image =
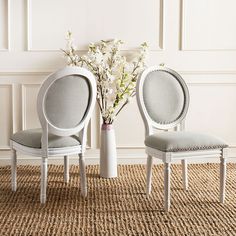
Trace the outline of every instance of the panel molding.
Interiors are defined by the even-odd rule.
[[[12,0],[4,0],[6,1],[7,9],[7,18],[6,16],[7,20],[6,18],[7,24],[6,22],[7,26],[6,24],[7,31],[6,34],[5,38],[6,36],[6,41],[7,43],[6,48],[0,48],[1,53],[2,52],[6,52],[10,51],[11,47],[10,49],[10,1]]]
[[[26,7],[27,17],[26,15],[27,23],[27,45],[26,43],[27,47],[27,51],[33,51],[32,48],[32,30],[31,32],[32,24],[32,20],[31,20],[32,18],[31,13],[32,15],[31,8],[31,0],[26,0]]]
[[[236,71],[179,71],[180,74],[185,75],[189,75],[186,79],[187,84],[191,86],[222,86],[220,85],[229,86],[236,86],[236,78],[235,80]],[[100,129],[101,119],[99,119],[97,113],[92,116],[91,121],[89,125],[88,136],[88,149],[93,149],[100,146],[99,143],[100,142],[98,133]],[[27,86],[36,85],[40,86],[42,84],[38,81],[36,81],[32,78],[29,82],[25,83],[20,83],[20,87],[22,96],[22,100],[19,102],[19,106],[21,106],[21,120],[22,118],[21,124],[23,129],[27,128],[25,110],[26,112],[26,98],[25,89]],[[29,75],[29,76],[41,74],[45,75],[49,73],[44,71],[23,71],[19,72],[7,72],[0,73],[0,76],[5,74],[15,76],[16,74],[21,75]],[[15,115],[14,114],[15,110],[14,97],[14,84],[1,82],[0,86],[11,86],[12,90],[12,129],[15,133],[15,123],[14,119]],[[143,150],[145,145],[131,145],[117,145],[117,150],[136,150],[134,149]],[[204,80],[200,78],[196,75],[210,75],[210,77],[204,78]],[[8,145],[7,147],[0,147],[1,150],[9,149]],[[225,75],[231,75],[229,76],[221,78],[221,75]],[[236,144],[231,144],[231,147],[236,147]],[[216,75],[220,75],[216,79]]]
[[[164,0],[160,0],[159,11],[159,48],[155,50],[155,49],[153,50],[149,50],[152,51],[160,51],[164,50],[164,21],[165,11]]]
[[[218,52],[224,51],[222,52],[232,51],[236,51],[236,48],[228,49],[220,49],[216,48],[210,49],[192,48],[188,48],[186,45],[186,12],[185,1],[187,0],[180,0],[180,15],[179,19],[180,23],[179,34],[179,50],[182,51],[194,51],[198,52],[204,51],[209,52],[220,51]]]
[[[7,83],[5,84],[0,84],[0,88],[3,87],[8,87],[10,90],[11,96],[10,94],[11,103],[10,101],[11,106],[10,110],[11,112],[11,116],[10,114],[11,120],[11,126],[9,131],[9,135],[10,137],[12,132],[13,134],[15,131],[15,126],[16,128],[15,121],[15,104],[14,99],[15,101],[14,90],[15,92],[14,85],[11,83]],[[8,145],[4,146],[0,146],[0,151],[9,150],[10,150],[10,146]]]
[[[26,9],[27,17],[26,15],[27,23],[27,36],[26,49],[27,51],[36,52],[58,52],[61,50],[57,49],[41,49],[33,48],[32,43],[32,5],[31,1],[33,0],[26,0]],[[150,48],[149,50],[150,52],[154,52],[163,51],[164,49],[164,19],[165,11],[164,0],[159,0],[160,4],[159,5],[159,34],[157,46],[156,48]],[[85,51],[87,51],[87,48],[84,48],[82,47],[77,50],[81,52]],[[134,49],[125,49],[121,51],[131,51]]]
[[[42,84],[36,83],[28,83],[26,84],[21,84],[21,129],[23,130],[27,129],[26,112],[26,88],[30,86],[39,86]]]

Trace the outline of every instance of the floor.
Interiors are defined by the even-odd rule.
[[[119,178],[113,179],[103,179],[99,177],[99,166],[87,166],[88,186],[88,197],[84,199],[80,197],[79,182],[79,167],[74,165],[70,169],[71,176],[69,184],[63,183],[63,166],[55,165],[50,165],[48,183],[47,202],[44,206],[39,203],[40,166],[18,166],[18,189],[14,194],[10,189],[10,166],[0,167],[0,235],[128,235],[228,235],[236,235],[236,164],[228,164],[227,195],[225,205],[218,203],[219,191],[219,164],[190,164],[189,169],[189,191],[184,192],[182,186],[180,165],[172,165],[171,191],[171,210],[167,214],[163,210],[163,165],[154,166],[153,181],[153,189],[150,197],[145,196],[145,165],[125,165],[119,166]]]

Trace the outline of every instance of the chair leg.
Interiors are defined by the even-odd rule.
[[[17,159],[16,150],[12,149],[11,152],[12,156],[11,157],[11,177],[12,191],[16,191],[17,187]]]
[[[224,150],[223,148],[223,153],[221,158],[220,159],[220,203],[224,203],[225,197],[225,192],[226,176],[226,160]]]
[[[87,190],[86,175],[86,169],[85,162],[83,154],[79,154],[79,161],[80,175],[80,179],[81,191],[81,195],[84,197],[88,196],[87,195]]]
[[[187,167],[188,168],[187,164],[187,160],[186,159],[182,159],[184,160],[181,160],[182,166],[182,176],[184,191],[187,191],[188,189],[188,171]]]
[[[64,180],[67,184],[69,181],[69,157],[68,156],[64,156]]]
[[[170,207],[170,175],[171,171],[170,167],[170,163],[164,163],[164,208],[166,212],[169,211]]]
[[[41,188],[40,197],[40,201],[42,204],[46,203],[46,196],[47,180],[47,158],[42,157],[41,168]]]
[[[146,169],[147,167],[146,172],[147,179],[146,182],[147,180],[146,187],[146,193],[148,196],[151,192],[151,188],[152,174],[152,173],[153,157],[149,155],[148,154],[147,161],[147,165]]]

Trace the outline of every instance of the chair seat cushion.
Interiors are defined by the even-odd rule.
[[[145,140],[145,145],[152,148],[165,152],[191,151],[198,150],[224,148],[228,146],[225,142],[213,136],[198,133],[192,132],[181,131],[181,132],[177,131],[179,132],[164,132],[148,136]]]
[[[11,140],[22,145],[33,148],[37,148],[40,149],[41,147],[41,143],[42,129],[28,129],[30,130],[26,130],[18,132],[12,135]],[[65,137],[53,135],[54,134],[49,134],[48,137],[48,144],[49,148],[59,148],[75,146],[81,145],[78,137],[74,135]]]

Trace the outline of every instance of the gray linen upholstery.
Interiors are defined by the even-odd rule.
[[[179,132],[164,132],[148,136],[145,140],[145,145],[152,148],[165,152],[191,151],[198,150],[224,148],[228,146],[225,142],[213,136],[191,132],[181,131],[177,131]]]
[[[33,148],[41,148],[41,143],[42,129],[28,129],[30,130],[26,130],[18,132],[12,135],[11,140],[22,145]],[[80,142],[78,137],[74,135],[72,136],[65,136],[67,137],[61,136],[57,136],[52,134],[48,134],[48,142],[49,148],[58,148],[76,146],[80,145]]]
[[[149,73],[146,78],[143,87],[143,97],[145,106],[148,113],[151,119],[158,123],[162,124],[166,124],[171,123],[178,119],[182,113],[185,103],[185,98],[182,86],[179,82],[173,75],[166,71],[158,71],[158,70]]]
[[[73,128],[77,126],[82,120],[88,108],[90,96],[89,89],[89,85],[87,79],[81,76],[75,75],[66,76],[59,79],[54,83],[50,87],[47,93],[45,100],[45,110],[46,116],[50,123],[55,126],[59,128]]]

